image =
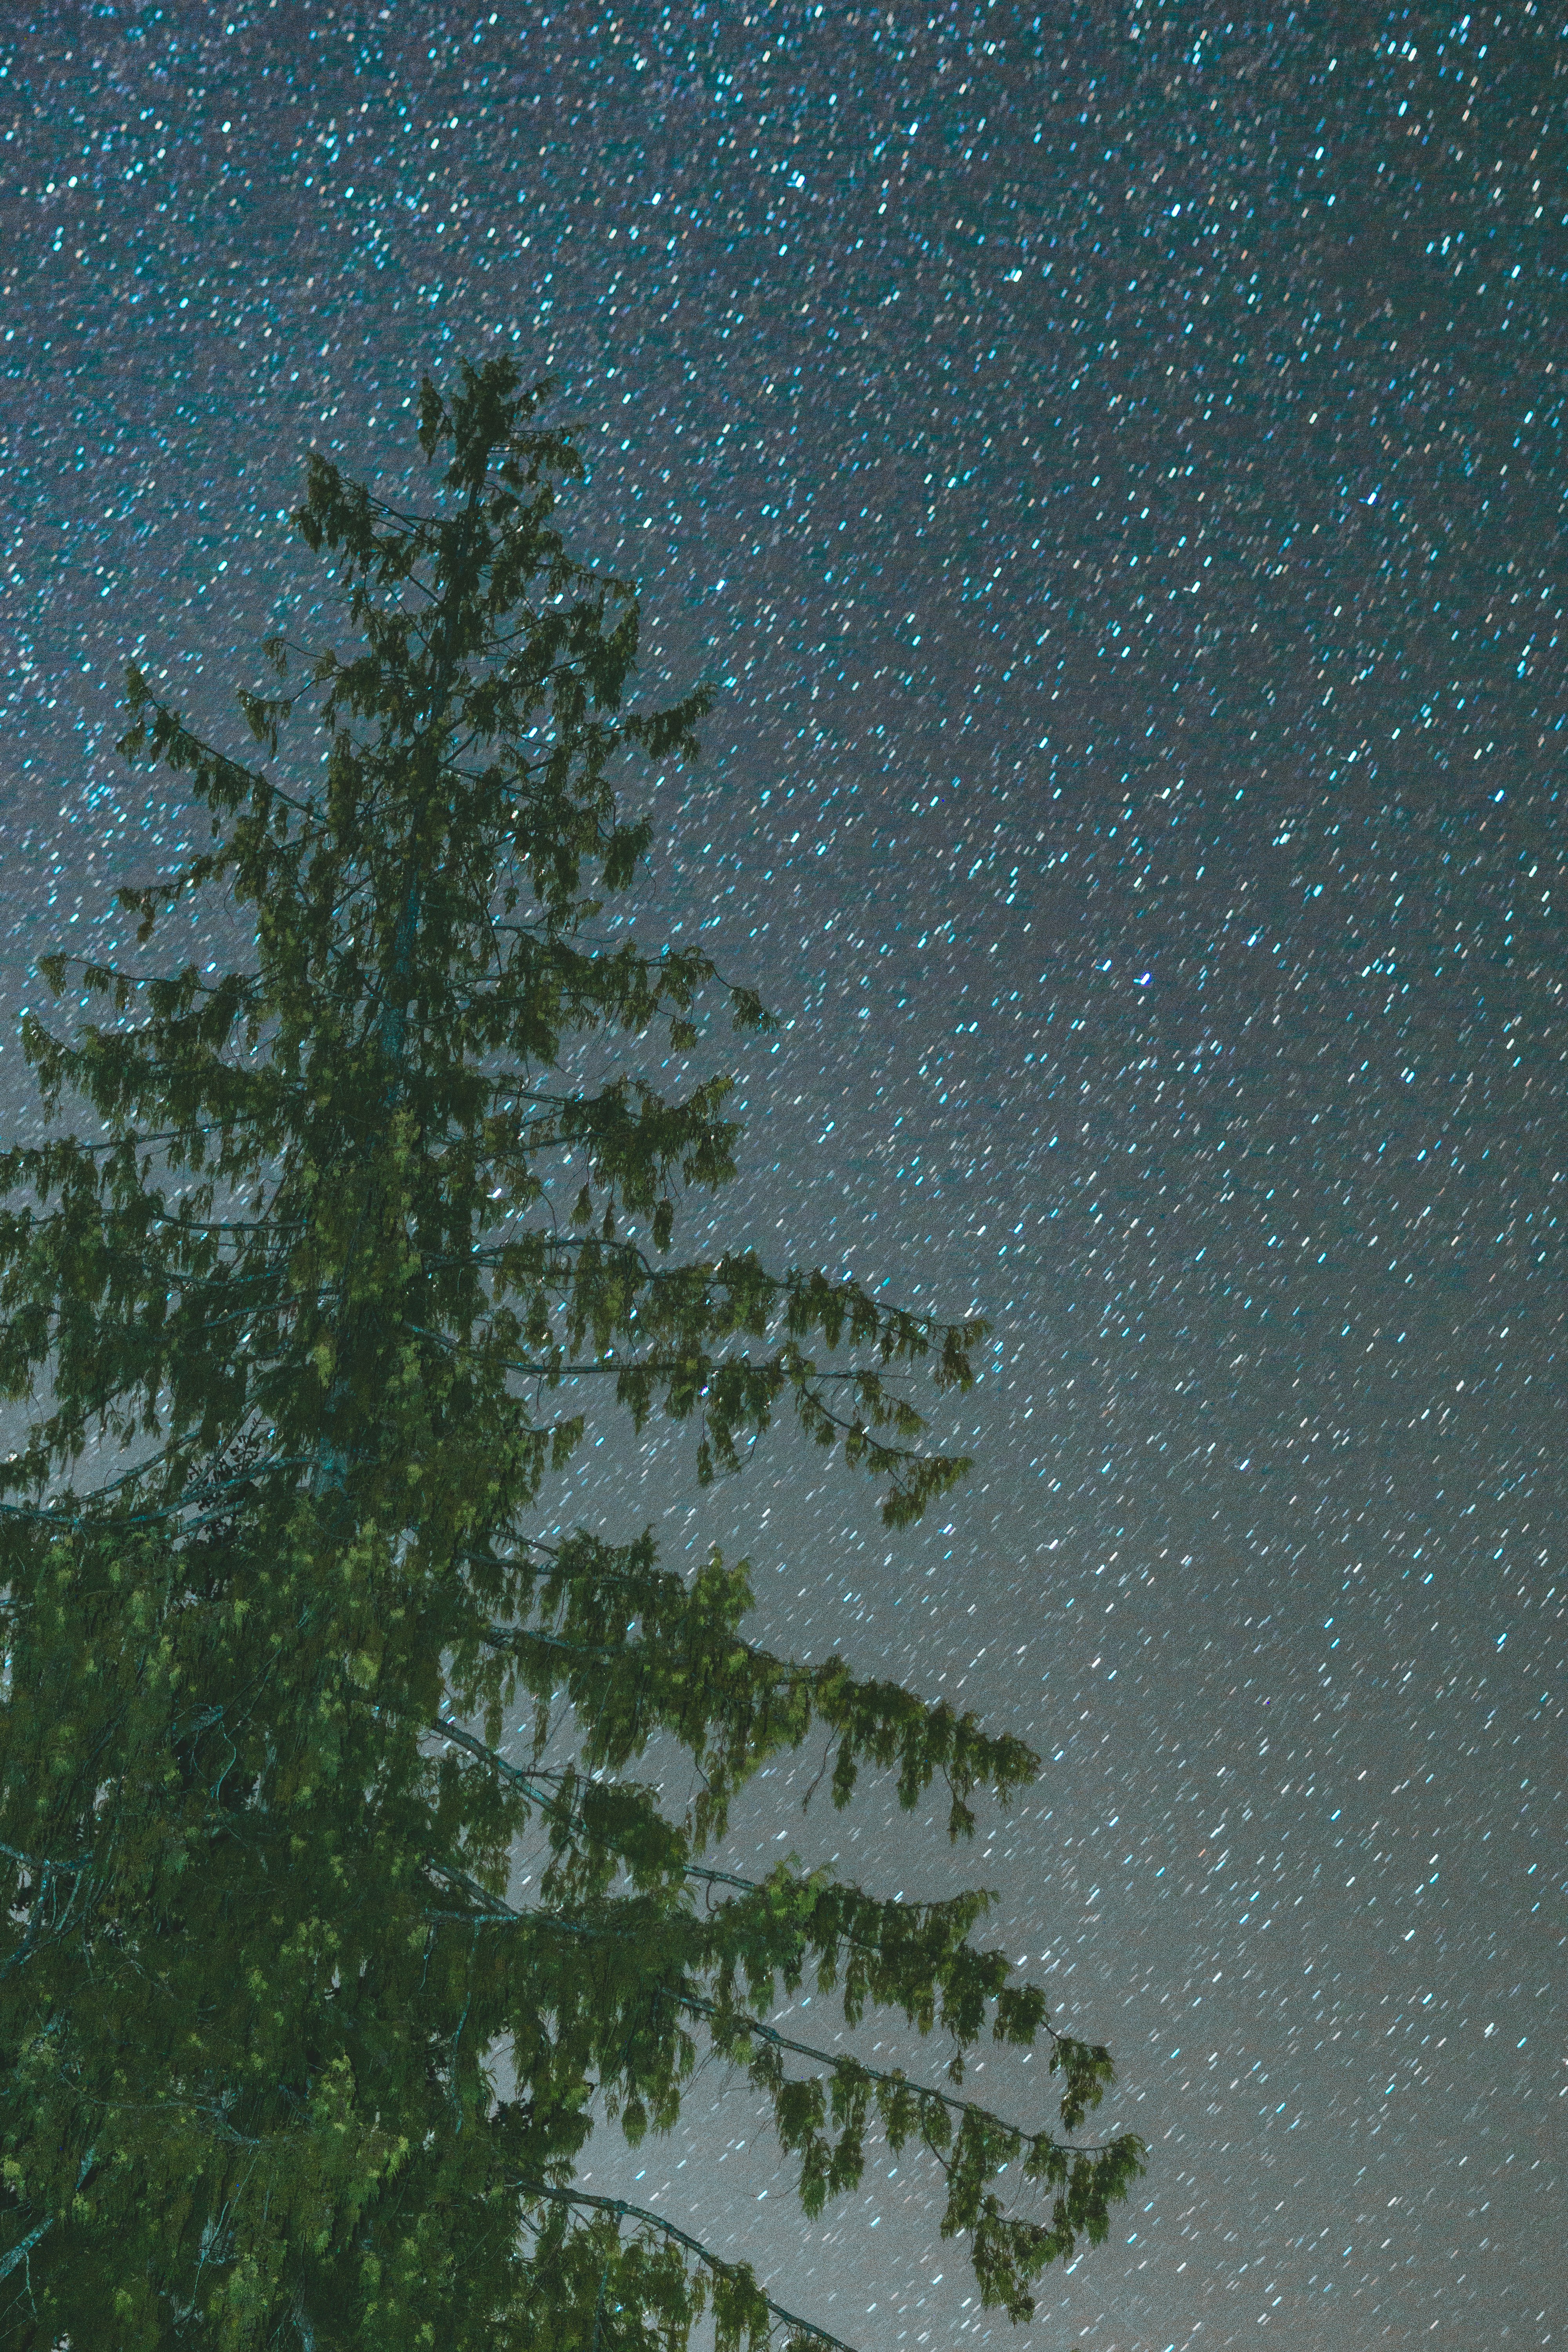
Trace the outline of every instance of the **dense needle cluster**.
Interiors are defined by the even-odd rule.
[[[0,1713],[0,2043],[5,2063],[0,2327],[26,2344],[587,2347],[679,2345],[706,2306],[724,2344],[832,2341],[673,2223],[574,2184],[595,2102],[632,2138],[669,2126],[705,2050],[743,2070],[798,2164],[805,2210],[859,2180],[868,2132],[923,2142],[946,2176],[945,2231],[968,2233],[983,2298],[1024,2317],[1041,2268],[1105,2225],[1142,2161],[1136,2138],[1073,2144],[1110,2074],[1108,2054],[1051,2029],[1041,1994],[973,1938],[983,1896],[917,1905],[785,1864],[754,1884],[701,1862],[742,1781],[818,1728],[841,1805],[864,1765],[893,1768],[906,1806],[942,1778],[959,1836],[977,1789],[1007,1798],[1036,1769],[1026,1748],[834,1661],[805,1668],[746,1642],[746,1562],[671,1574],[648,1538],[537,1540],[539,1499],[582,1438],[581,1382],[605,1383],[636,1430],[657,1410],[700,1425],[699,1476],[731,1468],[781,1409],[884,1484],[887,1522],[908,1523],[967,1465],[922,1452],[900,1368],[963,1387],[977,1332],[886,1307],[853,1280],[670,1255],[680,1200],[734,1171],[721,1077],[670,1100],[624,1070],[574,1086],[563,1058],[585,1033],[689,1047],[714,966],[698,950],[596,943],[602,898],[634,881],[648,832],[619,813],[610,770],[626,754],[689,756],[706,697],[623,715],[637,632],[630,591],[568,557],[552,511],[578,459],[504,360],[420,398],[421,446],[442,470],[433,514],[395,511],[313,457],[297,528],[334,557],[363,650],[312,667],[322,761],[286,786],[274,768],[296,697],[240,698],[267,768],[212,749],[133,672],[128,751],[184,773],[216,841],[163,893],[127,894],[147,941],[167,898],[223,886],[255,921],[251,969],[157,976],[89,964],[77,977],[107,1013],[64,1042],[32,1023],[26,1042],[47,1108],[89,1107],[94,1130],[12,1150],[0,1164],[0,1381],[10,1398],[45,1397],[2,1478],[6,1702]],[[874,2003],[949,2042],[946,2090],[781,2033],[769,2013],[809,1975],[855,2021]],[[965,2049],[1048,2039],[1063,2136],[1009,2123],[960,2095]],[[636,1768],[656,1738],[686,1750],[700,1796],[673,1813]],[[528,1821],[547,1832],[551,1862],[531,1895],[513,1896],[510,1857]],[[729,991],[740,1026],[766,1022],[752,992]]]

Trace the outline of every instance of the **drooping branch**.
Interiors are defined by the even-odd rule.
[[[1046,2133],[1032,2132],[975,2102],[863,2061],[847,2053],[835,2053],[790,2035],[743,2011],[710,2001],[685,1985],[661,1980],[655,1989],[658,1996],[718,2027],[714,2038],[723,2055],[746,2065],[748,2053],[737,2046],[751,2039],[805,2058],[842,2081],[874,2084],[916,2109],[937,2105],[1001,2137],[1016,2154],[1027,2151],[1033,2159],[1050,2155],[1072,2160],[1114,2156],[1137,2144],[1132,2134],[1092,2145],[1061,2144]],[[521,1911],[458,1866],[433,1854],[426,1865],[473,1897],[475,1909],[426,1912],[426,1916],[462,1924],[543,1929],[591,1943],[639,1940],[644,1931],[630,1923],[622,1928],[577,1919],[541,1906]],[[1095,2061],[1106,2054],[1060,2035],[1053,2037],[1064,2051]]]
[[[509,2180],[507,2187],[572,2207],[595,2210],[635,2221],[655,2230],[689,2252],[714,2273],[737,2284],[744,2297],[754,2296],[776,2320],[791,2328],[796,2343],[826,2346],[832,2352],[855,2352],[855,2348],[815,2322],[798,2316],[758,2289],[748,2266],[731,2264],[696,2238],[654,2210],[624,2200],[534,2180]]]

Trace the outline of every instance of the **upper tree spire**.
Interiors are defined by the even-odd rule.
[[[142,2347],[641,2347],[679,2343],[707,2297],[723,2344],[836,2341],[669,2218],[581,2190],[574,2169],[595,2116],[636,2138],[671,2125],[704,2050],[742,2070],[798,2167],[805,2210],[859,2179],[869,2131],[926,2144],[986,2301],[1024,2316],[1038,2271],[1106,2222],[1141,2162],[1137,2139],[1076,2140],[1110,2074],[1106,2053],[1060,2032],[979,1930],[984,1897],[914,1903],[784,1864],[756,1883],[703,1861],[747,1778],[814,1736],[826,1740],[834,1802],[884,1769],[913,1807],[941,1780],[952,1836],[1037,1769],[1024,1745],[835,1658],[802,1667],[748,1641],[749,1570],[715,1557],[689,1580],[662,1566],[648,1531],[546,1542],[552,1486],[583,1436],[582,1394],[698,1423],[700,1478],[733,1469],[780,1412],[880,1484],[888,1523],[908,1523],[967,1465],[926,1451],[904,1374],[966,1386],[977,1324],[939,1325],[814,1270],[673,1254],[686,1196],[728,1181],[737,1140],[721,1075],[669,1097],[636,1074],[575,1084],[566,1049],[588,1029],[684,1053],[721,984],[700,950],[604,945],[590,919],[634,879],[649,835],[614,788],[635,761],[689,758],[707,695],[623,711],[637,640],[631,590],[567,554],[552,510],[576,455],[503,361],[421,393],[420,438],[438,478],[432,509],[405,513],[312,457],[298,529],[334,559],[360,651],[315,662],[311,756],[292,770],[297,697],[240,697],[259,760],[206,743],[133,670],[126,752],[176,769],[213,819],[214,845],[160,888],[127,893],[146,945],[171,899],[222,885],[255,923],[254,956],[235,971],[78,970],[101,1016],[63,1037],[29,1018],[24,1040],[47,1108],[80,1097],[100,1126],[0,1158],[0,1383],[32,1410],[27,1441],[0,1471],[0,1579],[7,1645],[0,1733],[0,2279],[21,2281],[27,2341]],[[771,2012],[807,1978],[855,2022],[873,2004],[945,2041],[949,2087],[781,2030]],[[1009,2123],[962,2093],[965,2054],[983,2035],[1048,2052],[1055,2116]],[[699,1795],[672,1811],[637,1769],[651,1739],[686,1748]],[[538,1885],[513,1885],[510,1856],[526,1825],[550,1855]],[[765,1022],[752,992],[729,989],[742,1028]]]

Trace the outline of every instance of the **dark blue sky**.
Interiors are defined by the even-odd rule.
[[[555,373],[593,468],[578,543],[643,583],[648,686],[705,670],[723,684],[700,768],[663,786],[647,918],[698,931],[785,1017],[743,1073],[752,1140],[723,1228],[994,1321],[995,1349],[963,1424],[976,1474],[942,1517],[889,1547],[868,1496],[783,1446],[694,1510],[674,1444],[584,1475],[563,1515],[656,1515],[670,1558],[715,1538],[752,1556],[767,1635],[963,1696],[1043,1752],[1038,1790],[955,1862],[879,1805],[825,1818],[766,1781],[738,1839],[934,1894],[971,1869],[998,1890],[1001,1929],[1077,2029],[1111,2042],[1151,2171],[1109,2244],[1047,2282],[1029,2343],[1132,2352],[1247,2346],[1538,2347],[1562,2339],[1564,2100],[1563,996],[1563,367],[1568,365],[1562,12],[1075,5],[428,9],[127,5],[10,12],[0,44],[5,694],[0,1100],[13,1131],[26,1104],[14,1024],[36,955],[68,929],[102,940],[110,883],[174,858],[187,820],[170,784],[129,778],[111,751],[122,664],[133,653],[216,730],[268,626],[333,628],[280,521],[312,441],[356,469],[405,472],[418,373],[500,347]],[[702,2083],[677,2140],[595,2168],[763,2265],[776,2293],[869,2351],[1009,2340],[978,2308],[923,2176],[873,2165],[863,2193],[807,2231],[740,2093]]]

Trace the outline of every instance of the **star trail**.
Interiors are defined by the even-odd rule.
[[[175,779],[133,782],[112,751],[128,659],[226,741],[264,634],[336,625],[285,519],[310,445],[394,491],[412,486],[416,379],[500,349],[550,374],[592,469],[567,526],[579,549],[641,583],[647,692],[707,675],[720,689],[699,767],[659,782],[638,930],[696,937],[782,1019],[733,1059],[748,1131],[740,1184],[687,1223],[992,1321],[982,1382],[935,1430],[975,1454],[969,1486],[895,1545],[866,1492],[783,1443],[699,1497],[683,1437],[588,1445],[558,1513],[624,1533],[650,1518],[672,1563],[721,1543],[752,1559],[763,1638],[959,1698],[1040,1751],[1040,1781],[955,1854],[880,1792],[801,1811],[816,1759],[756,1784],[730,1849],[827,1861],[889,1892],[994,1886],[995,1934],[1121,2072],[1108,2115],[1151,2142],[1150,2169],[1106,2245],[1047,2275],[1031,2330],[982,2311],[929,2178],[883,2153],[858,2193],[807,2226],[742,2092],[704,2074],[670,2139],[588,2150],[589,2185],[653,2203],[865,2350],[1014,2342],[1133,2352],[1243,2346],[1536,2347],[1563,2341],[1567,1572],[1563,1507],[1565,887],[1562,379],[1568,363],[1564,26],[1544,5],[1229,11],[1205,5],[572,5],[486,10],[122,3],[12,11],[0,36],[5,683],[0,1098],[11,1134],[35,1120],[15,1030],[47,946],[121,940],[112,887],[172,865],[195,837]],[[977,2095],[1029,2105],[1029,2069],[994,2059]],[[941,2063],[882,2023],[881,2051]]]

